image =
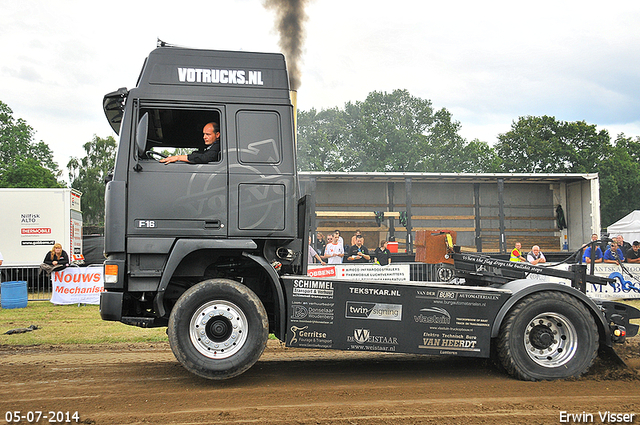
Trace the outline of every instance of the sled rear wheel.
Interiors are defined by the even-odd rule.
[[[512,376],[525,380],[543,380],[560,379],[580,376],[588,370],[597,354],[599,338],[596,323],[587,308],[576,298],[566,293],[554,292],[541,292],[526,297],[515,305],[502,324],[498,340],[498,356],[503,366]]]

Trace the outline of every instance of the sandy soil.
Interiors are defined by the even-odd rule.
[[[213,382],[190,375],[174,358],[167,343],[153,344],[80,346],[0,347],[0,423],[5,420],[8,411],[34,412],[41,411],[50,418],[50,412],[78,412],[82,424],[229,424],[242,423],[277,424],[560,424],[563,414],[593,414],[592,423],[601,423],[599,412],[635,414],[634,423],[640,423],[640,372],[639,338],[634,338],[622,351],[630,369],[624,369],[598,361],[587,375],[579,380],[531,383],[514,380],[485,360],[445,357],[289,349],[272,340],[259,362],[245,374],[231,381]]]

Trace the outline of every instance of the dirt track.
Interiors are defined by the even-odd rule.
[[[79,412],[81,424],[223,424],[235,423],[286,424],[559,424],[561,411],[575,414],[592,413],[594,423],[602,423],[597,412],[635,413],[634,422],[640,424],[640,381],[635,373],[640,369],[638,342],[634,337],[633,346],[626,347],[633,370],[608,369],[598,362],[587,376],[579,380],[534,383],[517,381],[505,375],[485,360],[472,359],[289,349],[272,340],[259,362],[245,374],[231,381],[213,382],[194,377],[179,365],[167,344],[34,347],[18,348],[0,347],[0,422],[5,420],[6,411],[42,411],[45,416],[50,411]]]

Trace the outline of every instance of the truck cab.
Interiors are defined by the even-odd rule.
[[[101,300],[102,318],[145,327],[166,326],[176,300],[192,286],[207,279],[224,278],[239,282],[257,294],[267,310],[270,332],[284,334],[284,305],[276,270],[298,273],[305,264],[293,253],[301,247],[297,225],[298,199],[292,102],[284,56],[279,54],[217,51],[159,47],[145,61],[136,87],[130,90],[123,88],[105,95],[103,105],[108,121],[120,137],[112,179],[107,183],[105,198],[105,291]],[[216,121],[220,128],[220,154],[216,160],[203,164],[180,162],[165,164],[158,159],[172,153],[188,153],[203,147],[203,126]]]

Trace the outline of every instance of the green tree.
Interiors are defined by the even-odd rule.
[[[71,187],[82,192],[83,220],[87,225],[104,226],[104,201],[105,179],[115,163],[116,143],[113,137],[101,138],[94,134],[93,140],[82,145],[87,155],[80,159],[72,157],[67,165]]]
[[[318,112],[313,108],[307,112],[299,111],[297,118],[298,167],[303,170],[324,171],[335,171],[343,169],[343,160],[340,149],[344,144],[345,113],[337,108],[332,108]]]
[[[4,171],[0,176],[0,187],[9,188],[49,188],[66,187],[57,181],[53,173],[49,170],[45,168],[34,158],[20,158],[18,162],[11,168]]]
[[[491,148],[481,142],[468,143],[458,134],[460,126],[446,109],[434,110],[430,101],[412,96],[405,90],[396,90],[392,92],[371,92],[365,101],[348,102],[343,109],[301,111],[298,116],[298,149],[299,167],[306,170],[327,171],[422,171],[461,172],[478,170],[478,164],[492,163],[491,158],[483,162],[472,156],[482,152],[491,157]]]
[[[349,162],[350,171],[416,171],[424,169],[425,155],[428,144],[427,129],[434,125],[434,112],[430,101],[411,96],[406,90],[396,90],[391,93],[381,92],[371,92],[364,101],[348,102],[345,106],[348,136],[344,150]]]
[[[510,131],[498,136],[499,141],[494,148],[502,162],[503,172],[586,173],[598,173],[600,182],[600,206],[602,227],[606,227],[636,209],[640,208],[640,200],[637,196],[637,191],[640,186],[640,138],[632,139],[619,135],[613,144],[606,130],[597,131],[596,126],[587,124],[583,121],[573,122],[563,122],[547,116],[537,117],[523,117],[513,123]]]
[[[15,119],[9,106],[0,101],[0,187],[66,187],[58,179],[62,174],[53,158],[53,154],[48,145],[41,141],[35,143],[34,139],[35,131],[21,118]]]
[[[633,140],[621,134],[616,139],[608,155],[601,163],[598,168],[600,183],[601,219],[603,228],[609,226],[632,211],[640,208],[640,199],[637,194],[640,183],[640,163],[638,159],[640,155],[640,138]]]
[[[603,159],[608,157],[611,148],[610,137],[606,130],[597,131],[596,126],[587,124],[583,121],[573,122],[558,121],[553,117],[546,116],[538,117],[529,116],[520,117],[518,121],[513,123],[510,131],[498,136],[498,142],[494,148],[498,156],[502,161],[502,172],[544,173],[578,173],[595,172]]]
[[[475,139],[464,146],[464,150],[460,156],[463,160],[460,166],[465,172],[472,173],[494,173],[501,172],[502,168],[502,161],[495,150],[487,142],[483,142],[477,139]]]

